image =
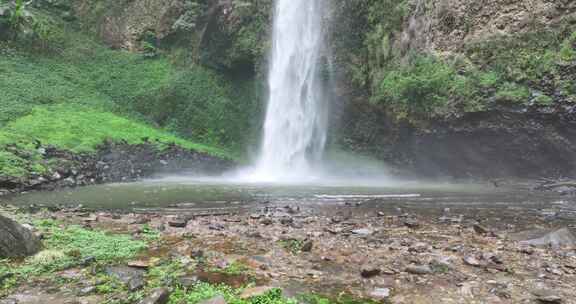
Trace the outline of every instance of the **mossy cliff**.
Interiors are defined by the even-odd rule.
[[[341,103],[334,111],[341,118],[333,141],[339,145],[405,166],[412,167],[426,174],[466,177],[489,176],[563,176],[576,174],[576,138],[573,132],[576,95],[576,4],[572,1],[469,1],[447,0],[382,1],[357,0],[335,3],[333,39]]]

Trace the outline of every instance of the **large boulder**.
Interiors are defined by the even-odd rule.
[[[41,243],[38,237],[35,236],[32,232],[16,222],[6,217],[0,215],[0,258],[24,257],[32,255],[38,252],[41,248]]]

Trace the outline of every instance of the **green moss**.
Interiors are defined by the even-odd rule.
[[[92,152],[105,141],[122,142],[129,144],[139,144],[150,142],[156,145],[160,150],[171,144],[176,144],[185,148],[218,156],[231,158],[221,150],[184,140],[170,134],[134,121],[110,113],[79,106],[74,106],[56,105],[58,106],[40,107],[34,108],[31,114],[20,118],[8,124],[3,132],[18,134],[20,138],[24,137],[30,141],[39,141],[40,143],[53,145],[59,148],[77,152]]]
[[[93,257],[97,263],[109,263],[123,261],[133,257],[147,246],[145,242],[133,240],[129,235],[113,235],[99,231],[89,230],[76,226],[64,226],[54,221],[48,220],[43,220],[35,223],[36,227],[41,231],[44,236],[43,242],[44,250],[20,263],[9,260],[0,260],[0,276],[9,274],[13,277],[9,282],[5,282],[2,291],[7,291],[9,287],[13,287],[18,282],[33,276],[45,275],[81,264],[84,258]]]
[[[560,56],[561,60],[568,61],[572,61],[576,60],[576,32],[575,30],[562,44],[562,46],[560,52]]]
[[[535,105],[547,106],[552,105],[554,101],[553,98],[547,95],[543,94],[540,94],[536,96],[533,101]]]
[[[346,295],[341,295],[337,297],[331,297],[331,298],[316,294],[306,294],[298,297],[299,302],[305,304],[374,304],[379,303],[371,300],[367,300],[359,299]]]
[[[502,102],[521,103],[527,103],[530,99],[530,92],[528,88],[517,84],[508,82],[503,85],[498,91],[495,96],[497,100]]]
[[[217,296],[223,296],[228,304],[294,304],[299,303],[295,300],[289,299],[283,297],[280,289],[273,289],[265,294],[247,299],[242,299],[239,297],[243,289],[236,289],[222,285],[212,285],[205,283],[199,283],[189,290],[177,289],[171,295],[169,303],[171,304],[184,303],[195,304],[205,300],[213,298]]]
[[[281,240],[280,239],[279,244],[289,252],[296,255],[296,254],[300,253],[304,244],[304,240],[292,239],[288,239],[286,240]]]
[[[401,64],[391,67],[383,76],[372,102],[384,105],[394,113],[398,119],[421,119],[440,118],[464,112],[480,111],[484,109],[483,105],[478,102],[483,87],[495,85],[499,79],[496,74],[474,71],[467,73],[459,73],[453,65],[429,56],[416,56],[410,64]]]
[[[485,73],[481,73],[478,77],[478,81],[479,85],[485,88],[492,88],[497,86],[500,81],[500,77],[497,73],[493,72],[489,72]]]
[[[0,151],[0,175],[10,176],[15,177],[20,177],[25,175],[29,172],[26,169],[27,161],[17,156],[12,153],[5,151]]]
[[[190,268],[192,267],[187,267],[178,261],[171,260],[155,266],[150,269],[147,275],[148,283],[148,288],[153,288],[162,287],[168,285],[173,286],[177,285],[177,280],[179,276],[185,275],[187,271],[194,270]]]

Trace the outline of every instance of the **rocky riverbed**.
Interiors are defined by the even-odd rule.
[[[89,256],[77,257],[83,261],[65,269],[55,269],[53,274],[36,276],[4,287],[2,303],[168,303],[169,296],[171,303],[226,303],[224,298],[206,302],[178,298],[178,294],[202,282],[214,285],[223,284],[242,290],[236,296],[246,299],[279,287],[286,298],[310,295],[304,303],[494,303],[576,303],[576,242],[573,219],[557,215],[575,206],[570,202],[560,202],[549,209],[530,212],[513,208],[396,209],[365,208],[350,203],[323,208],[300,207],[297,203],[286,204],[262,202],[257,208],[209,212],[159,212],[137,213],[97,212],[77,207],[34,211],[5,207],[3,211],[25,223],[33,223],[39,219],[50,219],[62,227],[78,225],[86,230],[128,235],[133,239],[147,241],[147,247],[133,257],[113,263],[92,262]],[[173,267],[174,276],[159,281],[156,275],[162,267]],[[110,275],[120,280],[115,288],[104,288]],[[45,239],[50,239],[50,235],[40,235]],[[320,302],[321,296],[329,302]],[[42,229],[32,228],[42,234]]]

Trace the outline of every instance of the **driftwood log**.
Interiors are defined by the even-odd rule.
[[[0,258],[24,257],[37,253],[41,248],[41,242],[31,231],[18,223],[4,216],[0,215]]]

